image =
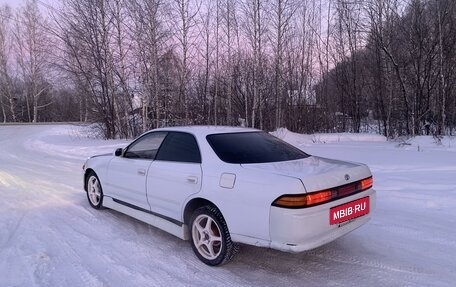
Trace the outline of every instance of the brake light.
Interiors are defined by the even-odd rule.
[[[273,205],[283,207],[296,208],[300,207],[306,203],[306,195],[290,195],[288,196],[283,196],[274,201]]]
[[[314,193],[306,195],[306,201],[307,205],[313,205],[317,204],[331,200],[332,196],[332,192],[330,191],[322,191],[320,192]]]
[[[288,195],[283,196],[277,199],[272,205],[283,207],[294,208],[298,208],[309,205],[313,205],[330,200],[331,198],[331,191],[323,191],[310,194]]]
[[[360,185],[361,183],[361,190],[365,190],[371,188],[373,185],[373,177],[371,177],[361,180]]]
[[[369,177],[359,181],[341,186],[330,189],[320,191],[307,194],[284,195],[275,200],[272,204],[274,206],[286,208],[303,208],[317,205],[326,203],[335,200],[358,193],[367,190],[373,186],[373,178]]]

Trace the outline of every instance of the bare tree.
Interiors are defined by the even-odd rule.
[[[447,4],[449,3],[441,3],[445,1],[436,0],[437,10],[437,15],[438,37],[438,45],[439,49],[438,53],[439,57],[439,95],[441,100],[440,117],[440,121],[438,127],[438,132],[441,136],[445,134],[446,110],[446,93],[444,68],[443,37],[443,30],[442,26],[444,25],[444,20],[447,10],[442,7],[442,4]]]
[[[162,119],[166,117],[167,112],[164,108],[165,104],[163,99],[164,95],[162,92],[162,84],[160,80],[160,55],[163,54],[163,46],[169,36],[164,26],[165,19],[163,14],[164,4],[161,0],[155,0],[151,1],[143,0],[130,0],[130,13],[134,28],[133,27],[132,36],[133,40],[136,44],[134,53],[137,67],[136,72],[136,78],[138,78],[140,86],[139,91],[142,104],[142,110],[143,132],[152,126],[148,121],[153,113],[154,115],[155,127],[160,127],[162,124]]]
[[[369,17],[370,33],[370,45],[375,61],[371,67],[373,76],[373,92],[377,108],[377,113],[382,123],[380,130],[383,130],[383,134],[387,137],[391,137],[392,129],[391,120],[392,116],[394,92],[393,83],[393,79],[390,74],[394,70],[398,79],[403,79],[397,66],[392,67],[395,62],[390,49],[394,31],[394,26],[397,16],[396,12],[397,0],[373,0],[368,3],[367,12]]]
[[[48,47],[49,35],[46,30],[47,22],[43,19],[36,0],[27,0],[24,7],[19,10],[16,19],[16,24],[15,37],[17,48],[17,59],[22,75],[23,80],[27,86],[27,105],[28,121],[38,122],[38,111],[51,103],[42,103],[40,100],[50,88],[48,83],[45,78],[46,74],[47,64]]]
[[[0,9],[0,14],[4,17],[0,17],[0,94],[1,92],[0,103],[2,109],[3,119],[4,122],[8,122],[7,109],[10,114],[12,122],[17,122],[16,109],[16,100],[14,96],[14,86],[11,68],[10,65],[12,44],[11,25],[10,20],[12,17],[12,12],[10,6],[2,6]]]
[[[362,34],[364,30],[363,23],[363,15],[362,2],[358,1],[336,0],[337,24],[339,28],[338,39],[339,46],[338,49],[340,60],[344,61],[350,57],[349,66],[341,66],[346,68],[339,75],[342,79],[340,80],[342,92],[346,94],[346,99],[341,101],[349,100],[349,104],[346,111],[349,111],[352,122],[353,131],[358,132],[360,131],[362,113],[361,109],[362,105],[361,93],[362,87],[362,81],[363,72],[359,70],[360,66],[359,64],[358,53],[362,47]]]
[[[118,129],[122,137],[131,137],[140,134],[137,123],[139,119],[135,115],[135,104],[133,90],[133,54],[133,41],[129,31],[130,18],[127,3],[128,0],[111,0],[109,3],[108,13],[110,14],[112,26],[112,43],[109,44],[112,51],[112,77],[113,87],[116,92],[117,103],[116,109],[117,113]]]
[[[201,4],[198,2],[196,3],[189,0],[173,0],[173,5],[172,10],[175,17],[174,23],[175,27],[174,33],[178,44],[179,55],[181,63],[180,80],[180,97],[179,102],[181,106],[181,111],[184,116],[184,120],[187,125],[190,121],[189,112],[189,95],[190,73],[191,49],[194,45],[195,32],[194,29],[197,24],[197,17]]]
[[[265,12],[262,1],[258,0],[251,0],[244,4],[243,8],[244,16],[244,28],[246,36],[251,48],[253,62],[252,65],[252,80],[251,78],[252,92],[251,115],[250,126],[255,127],[258,120],[260,129],[263,127],[263,101],[262,86],[264,83],[262,75],[264,71],[263,68],[265,64],[263,61],[265,32],[266,32],[266,26],[264,14]],[[248,103],[246,100],[246,109],[248,109]]]
[[[282,125],[282,103],[284,99],[285,93],[284,89],[285,85],[284,61],[285,51],[290,39],[291,21],[292,18],[295,14],[297,8],[295,2],[291,0],[277,0],[272,2],[272,7],[273,9],[271,22],[272,26],[272,30],[271,34],[274,54],[274,83],[275,105],[275,127],[278,128]]]
[[[224,36],[226,43],[226,60],[225,67],[227,82],[226,84],[227,88],[226,95],[227,93],[227,112],[226,123],[229,125],[233,125],[234,121],[233,116],[233,84],[233,49],[235,36],[237,28],[236,27],[236,10],[235,3],[231,0],[225,0],[222,6],[222,10],[223,26]]]
[[[82,2],[75,0],[66,0],[64,9],[56,23],[60,30],[60,35],[66,50],[66,57],[64,60],[64,65],[68,71],[78,79],[82,80],[90,95],[89,102],[92,120],[103,123],[103,130],[105,138],[113,138],[118,134],[117,121],[119,117],[117,106],[116,92],[114,88],[114,83],[112,51],[110,45],[112,34],[110,25],[111,19],[107,12],[107,0],[101,0],[86,2]]]
[[[213,27],[214,7],[213,2],[208,2],[202,6],[199,13],[201,18],[200,33],[201,40],[204,45],[204,49],[200,49],[199,56],[202,62],[200,65],[204,67],[198,74],[200,75],[198,80],[200,88],[198,90],[197,88],[199,113],[196,119],[199,124],[202,118],[206,117],[205,121],[217,124],[218,117],[217,114],[218,89],[217,82],[213,97],[211,95],[211,85],[213,81],[216,82],[217,70],[213,73],[213,62],[216,61],[216,70],[218,67],[218,61],[217,54],[215,59],[213,58],[214,42],[216,46],[216,54],[218,52],[219,42],[217,39],[218,33],[217,35],[218,30],[214,31]],[[218,0],[215,5],[215,9],[218,9]],[[216,20],[215,28],[218,28],[217,17]],[[212,121],[211,116],[212,111],[214,116]],[[219,12],[215,12],[216,18]],[[209,99],[213,98],[212,103]]]
[[[59,11],[54,12],[56,31],[50,29],[38,8],[39,0],[29,0],[16,14],[3,9],[0,21],[0,107],[3,121],[64,119],[55,112],[78,101],[80,119],[102,123],[105,138],[131,137],[152,127],[175,124],[235,124],[237,119],[242,124],[271,130],[284,125],[296,131],[361,131],[374,126],[386,136],[452,133],[456,126],[456,33],[456,2],[449,0],[270,0],[220,0],[212,1],[190,0],[96,0],[92,1],[64,0]],[[57,66],[71,80],[72,88],[58,81],[54,90],[48,83]],[[56,35],[62,43],[53,47],[52,66],[49,60],[49,40]],[[8,35],[14,33],[14,51],[10,51]],[[12,64],[12,57],[18,61],[18,76]]]

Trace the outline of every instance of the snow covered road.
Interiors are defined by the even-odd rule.
[[[372,220],[366,225],[346,236],[320,248],[299,254],[289,254],[245,245],[231,263],[217,268],[207,267],[195,257],[188,243],[150,226],[111,210],[94,211],[89,205],[82,188],[81,167],[86,157],[93,154],[113,151],[117,147],[126,145],[126,141],[105,141],[87,138],[86,128],[75,126],[0,126],[0,264],[0,286],[212,286],[456,286],[456,147],[456,140],[447,142],[442,146],[434,145],[430,138],[418,138],[410,145],[398,148],[395,143],[376,141],[347,141],[319,143],[303,140],[296,135],[288,140],[312,154],[367,163],[372,168],[377,196],[377,208]]]

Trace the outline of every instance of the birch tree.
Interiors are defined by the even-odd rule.
[[[264,84],[262,76],[264,63],[263,64],[264,44],[263,42],[265,37],[266,27],[265,19],[264,15],[265,11],[263,6],[264,2],[257,0],[251,0],[246,2],[243,7],[244,17],[244,28],[247,39],[251,49],[253,63],[252,64],[252,78],[251,82],[252,88],[252,99],[251,108],[247,108],[249,104],[246,100],[246,109],[251,111],[249,126],[256,127],[258,121],[260,129],[263,127],[263,113],[262,106],[263,102],[262,85]]]
[[[166,116],[167,112],[164,108],[165,104],[163,100],[164,96],[162,92],[160,77],[160,57],[163,53],[163,47],[168,38],[168,34],[164,24],[165,20],[163,11],[166,5],[160,0],[131,0],[130,12],[134,27],[132,32],[135,45],[135,54],[137,69],[136,76],[139,80],[140,87],[139,92],[141,100],[142,130],[145,131],[152,126],[159,127],[162,125],[162,121]],[[156,116],[153,118],[154,124],[149,122],[152,114]]]
[[[350,66],[340,66],[346,69],[338,74],[341,78],[341,85],[342,92],[346,94],[346,98],[349,102],[347,108],[352,119],[352,127],[354,132],[359,132],[361,127],[362,107],[362,102],[361,93],[363,82],[363,73],[360,69],[360,61],[358,58],[359,51],[362,47],[362,31],[364,30],[363,23],[363,9],[362,2],[356,1],[336,0],[337,24],[339,28],[338,52],[340,61],[345,61],[349,56],[352,59],[346,63]]]
[[[85,2],[74,0],[66,0],[64,9],[60,14],[60,16],[56,24],[59,28],[62,41],[66,52],[66,56],[63,64],[66,68],[74,77],[83,81],[83,86],[87,87],[89,94],[89,102],[91,120],[102,123],[102,128],[105,138],[115,138],[118,134],[118,122],[119,114],[117,108],[116,92],[114,88],[114,83],[112,51],[110,47],[110,42],[112,38],[112,33],[110,27],[111,19],[107,12],[107,0],[101,0]]]
[[[23,79],[27,87],[26,95],[28,120],[31,122],[37,122],[39,118],[38,115],[39,110],[50,104],[49,102],[42,102],[41,100],[50,87],[46,80],[46,76],[47,62],[49,35],[46,30],[47,22],[43,19],[36,0],[27,0],[24,7],[19,10],[16,17],[16,21],[15,37],[17,48],[17,59]]]
[[[122,137],[132,137],[136,136],[141,132],[138,128],[138,119],[134,113],[135,108],[133,88],[133,61],[132,57],[133,43],[132,38],[130,33],[128,33],[130,21],[128,10],[127,0],[111,0],[107,9],[111,17],[112,33],[112,39],[109,45],[112,52],[112,62],[111,62],[113,88],[116,93],[116,107],[117,113],[118,131]]]
[[[282,126],[282,104],[285,94],[284,85],[286,80],[284,70],[284,59],[286,47],[289,43],[291,24],[291,20],[296,11],[296,3],[292,0],[276,0],[271,3],[273,9],[271,22],[272,26],[272,39],[274,55],[274,85],[275,107],[275,127],[278,128]]]
[[[197,24],[197,17],[201,4],[202,3],[188,0],[173,0],[172,6],[173,14],[175,19],[174,24],[174,31],[181,64],[180,79],[180,90],[179,94],[180,98],[178,101],[181,107],[181,113],[183,114],[184,122],[190,124],[189,103],[190,66],[190,62],[193,54],[191,50],[194,45],[194,29]]]
[[[394,64],[396,62],[391,50],[394,30],[394,23],[398,21],[396,12],[397,0],[371,0],[367,7],[367,11],[369,19],[371,48],[375,60],[371,68],[373,77],[373,87],[372,91],[376,103],[379,120],[382,124],[380,129],[386,137],[390,137],[392,133],[392,119],[394,92],[394,81],[395,77],[391,75],[396,74],[397,79],[402,79],[401,73]]]
[[[2,6],[0,9],[0,14],[4,16],[0,18],[0,102],[3,118],[3,122],[7,122],[9,117],[13,123],[17,121],[16,110],[16,102],[17,100],[14,95],[14,84],[13,73],[11,68],[12,36],[10,31],[12,27],[11,24],[12,12],[10,6]],[[7,116],[9,112],[10,116]]]

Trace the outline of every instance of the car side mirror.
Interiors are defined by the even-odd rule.
[[[117,156],[117,157],[122,155],[123,149],[121,148],[119,148],[115,150],[115,156]]]

